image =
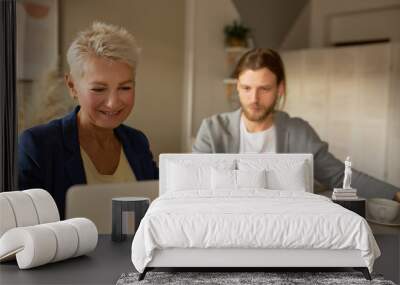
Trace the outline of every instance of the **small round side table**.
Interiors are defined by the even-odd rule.
[[[135,218],[135,227],[136,231],[149,206],[150,202],[150,198],[140,197],[117,197],[112,199],[112,241],[122,241],[126,239],[126,234],[123,233],[123,212],[134,212]]]

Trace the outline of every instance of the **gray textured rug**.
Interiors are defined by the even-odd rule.
[[[360,272],[148,272],[144,280],[138,281],[139,273],[134,273],[122,274],[116,285],[151,284],[156,284],[160,285],[167,284],[177,285],[190,284],[211,284],[215,285],[220,284],[226,285],[239,284],[282,284],[286,285],[299,284],[326,284],[330,285],[359,284],[363,284],[396,285],[392,281],[384,280],[382,276],[378,275],[372,275],[373,281],[366,280]]]

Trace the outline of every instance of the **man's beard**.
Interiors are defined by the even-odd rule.
[[[272,105],[268,107],[266,107],[257,112],[258,113],[249,110],[248,108],[244,107],[242,103],[240,103],[244,115],[249,121],[256,122],[263,122],[268,116],[274,112],[277,101],[277,97],[279,96],[276,96],[274,101]],[[252,104],[251,106],[257,107],[259,108],[263,106],[261,106],[257,104]]]

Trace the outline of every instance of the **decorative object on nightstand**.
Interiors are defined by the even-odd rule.
[[[135,231],[136,231],[149,206],[150,202],[150,198],[140,197],[121,197],[117,198],[112,198],[112,240],[118,242],[122,241],[126,239],[126,235],[123,229],[127,222],[127,214],[130,212],[134,212],[135,220]]]
[[[351,187],[352,170],[351,169],[351,160],[349,156],[348,156],[344,162],[345,166],[344,174],[343,187],[341,188],[334,188],[332,196],[332,200],[356,200],[358,199],[357,194],[357,190]]]
[[[352,170],[351,169],[351,160],[349,155],[344,162],[345,166],[343,184],[342,188],[334,188],[332,196],[332,201],[340,205],[345,208],[350,210],[356,213],[365,218],[366,208],[366,200],[357,196],[357,190],[351,187]]]

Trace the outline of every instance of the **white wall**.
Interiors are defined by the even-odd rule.
[[[343,161],[347,155],[352,157],[354,167],[375,177],[389,182],[400,187],[400,163],[398,159],[400,152],[400,100],[398,99],[400,51],[398,44],[381,44],[357,47],[312,49],[282,52],[287,74],[288,95],[286,109],[292,116],[298,116],[310,122],[322,139],[330,144],[330,151],[337,157]]]
[[[400,19],[400,0],[333,0],[311,0],[310,47],[316,48],[325,46],[329,43],[330,29],[333,20],[340,21],[342,17],[348,23],[335,32],[341,34],[344,39],[349,39],[363,33],[364,37],[370,37],[374,38],[378,35],[388,36],[395,40],[400,40],[400,32],[399,25],[390,24],[387,14],[392,14],[391,10],[396,9],[397,19]],[[368,21],[365,21],[366,13]]]
[[[294,23],[285,37],[280,47],[280,50],[297,49],[307,48],[309,46],[310,36],[310,29],[311,7],[311,2],[308,2],[302,9],[302,10],[296,19]]]
[[[400,88],[400,43],[396,43],[391,45],[391,67],[390,90],[390,96],[388,106],[388,121],[387,132],[388,136],[386,157],[387,161],[387,172],[385,173],[389,181],[392,181],[396,185],[400,187],[400,160],[399,162],[400,154],[400,96],[399,92]]]
[[[304,7],[280,46],[280,50],[288,50],[308,48],[318,48],[326,46],[332,46],[332,43],[376,39],[389,38],[393,41],[400,41],[400,0],[314,0],[310,0],[310,2]]]
[[[231,24],[236,19],[240,18],[231,0],[202,0],[200,1],[194,1],[194,9],[195,13],[194,20],[194,75],[192,120],[191,135],[195,136],[201,123],[204,118],[214,114],[226,111],[230,111],[232,108],[227,98],[223,80],[227,76],[226,65],[225,67],[226,54],[224,50],[224,37],[223,30],[225,25]],[[185,96],[190,96],[190,94],[185,94]]]

